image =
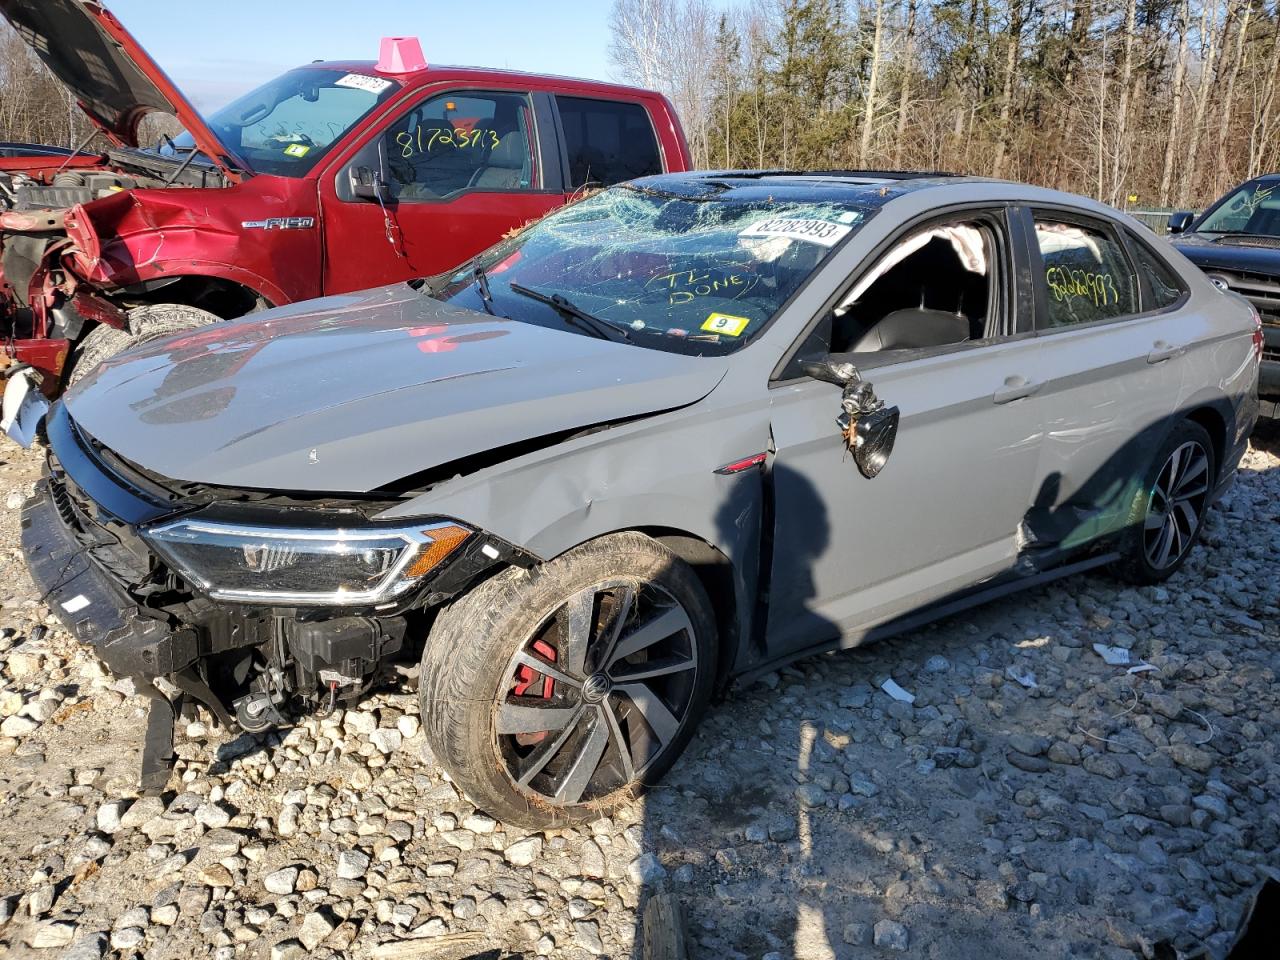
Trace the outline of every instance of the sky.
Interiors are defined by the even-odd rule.
[[[608,80],[620,79],[609,63],[609,0],[341,0],[221,0],[209,6],[158,0],[107,0],[107,6],[200,110],[206,113],[287,69],[318,59],[376,59],[381,36],[419,36],[428,62],[496,67]]]

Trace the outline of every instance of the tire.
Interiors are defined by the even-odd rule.
[[[218,322],[221,318],[208,311],[180,304],[155,304],[134,308],[128,312],[124,330],[99,323],[84,337],[75,351],[75,359],[68,381],[69,386],[76,383],[105,360],[135,346],[166,336]]]
[[[472,802],[502,821],[533,829],[579,824],[603,817],[656,781],[670,768],[688,743],[709,702],[716,673],[716,630],[710,601],[692,569],[659,543],[639,533],[618,533],[594,540],[530,571],[509,568],[453,602],[436,620],[423,651],[419,692],[424,731],[437,759]]]
[[[1139,584],[1154,584],[1166,580],[1181,567],[1200,535],[1217,479],[1217,466],[1212,439],[1204,428],[1192,421],[1184,420],[1176,426],[1154,456],[1135,501],[1122,548],[1124,556],[1115,569],[1123,578]]]

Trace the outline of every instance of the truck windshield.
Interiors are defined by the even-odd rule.
[[[1248,183],[1226,196],[1196,229],[1204,233],[1241,234],[1272,236],[1280,236],[1280,180],[1267,180]]]
[[[239,98],[205,119],[214,134],[251,167],[254,172],[296,177],[305,175],[356,124],[399,89],[399,82],[370,73],[342,71],[327,67],[306,67],[292,70]],[[172,141],[179,152],[194,148],[193,138],[185,132]]]
[[[573,307],[626,330],[636,346],[693,354],[728,354],[750,341],[842,240],[858,229],[876,208],[852,202],[733,198],[733,191],[685,196],[647,189],[638,185],[619,185],[559,211],[486,252],[431,289],[435,298],[523,321],[589,333],[581,324],[566,323],[565,309],[530,297],[521,290],[565,298]]]

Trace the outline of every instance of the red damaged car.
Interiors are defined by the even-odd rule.
[[[0,154],[0,320],[4,333],[4,429],[23,440],[47,397],[106,357],[149,338],[295,301],[444,272],[563,203],[580,189],[689,167],[690,155],[673,108],[660,94],[608,84],[495,70],[427,65],[416,39],[384,38],[378,61],[317,62],[289,71],[205,118],[200,115],[103,5],[87,0],[0,0],[0,11],[69,90],[113,146],[100,154],[20,148]],[[139,142],[139,122],[152,110],[174,115],[187,132],[147,146]]]

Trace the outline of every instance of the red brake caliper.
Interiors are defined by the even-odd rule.
[[[515,674],[514,696],[527,696],[534,686],[538,677],[543,676],[541,695],[542,699],[549,700],[553,697],[555,681],[551,677],[542,675],[526,664],[521,664]],[[557,661],[556,650],[543,640],[538,640],[533,643],[533,650],[551,664]],[[518,735],[517,741],[526,745],[538,742],[545,738],[546,731],[532,734]],[[535,691],[532,696],[539,696]]]

